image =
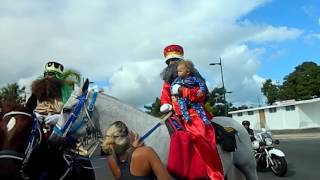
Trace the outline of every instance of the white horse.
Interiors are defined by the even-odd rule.
[[[95,105],[95,110],[93,113],[93,120],[97,123],[98,121],[101,132],[104,133],[106,128],[114,121],[122,121],[127,124],[128,128],[142,135],[159,122],[160,119],[154,117],[123,102],[115,98],[99,92]],[[231,153],[222,150],[218,147],[219,152],[222,162],[225,175],[229,180],[232,179],[240,180],[242,176],[234,173],[233,167],[237,167],[243,174],[247,180],[257,180],[256,165],[252,148],[249,136],[243,126],[232,119],[227,117],[216,117],[212,120],[223,126],[227,126],[235,128],[238,132],[238,136],[236,137],[237,143],[237,147],[236,151]],[[144,141],[146,145],[151,146],[158,154],[162,162],[166,163],[168,154],[170,137],[166,126],[164,124],[158,128]],[[73,94],[66,104],[69,109],[76,106],[79,101],[76,97],[82,94],[82,88],[74,91]],[[61,127],[68,120],[65,118],[61,118],[58,123]],[[60,138],[50,138],[53,139],[62,139]]]

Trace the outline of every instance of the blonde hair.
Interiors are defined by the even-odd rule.
[[[117,121],[113,123],[112,123],[108,129],[106,131],[106,135],[103,141],[101,146],[103,151],[107,154],[110,155],[117,155],[121,154],[127,150],[130,147],[131,141],[128,129],[126,125],[122,122],[121,121]]]
[[[182,61],[178,61],[177,68],[178,66],[182,66],[186,67],[186,68],[190,74],[190,75],[194,75],[196,72],[196,70],[192,61],[190,60],[186,60]]]

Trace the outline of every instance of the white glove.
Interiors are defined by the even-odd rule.
[[[179,88],[182,86],[178,84],[174,84],[171,89],[171,95],[178,95],[179,93]]]
[[[172,110],[172,105],[168,104],[163,104],[162,106],[161,104],[160,111],[162,113],[166,113]]]
[[[53,115],[48,115],[45,119],[45,124],[52,126],[54,126],[60,118],[62,116],[59,114],[55,114]]]

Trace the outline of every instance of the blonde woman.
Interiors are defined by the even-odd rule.
[[[153,179],[166,180],[171,179],[169,174],[156,153],[151,147],[143,146],[139,141],[138,136],[130,132],[127,127],[124,123],[120,121],[116,121],[108,128],[106,132],[106,136],[102,144],[102,148],[104,152],[108,155],[107,161],[111,171],[115,179],[120,180],[149,180]]]

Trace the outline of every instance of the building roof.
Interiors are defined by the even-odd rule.
[[[251,108],[241,110],[233,111],[228,112],[228,114],[233,114],[241,112],[255,111],[259,110],[272,108],[279,107],[294,105],[304,104],[317,102],[320,101],[320,98],[313,98],[315,99],[301,100],[301,101],[289,100],[275,102],[274,104],[267,106]]]

